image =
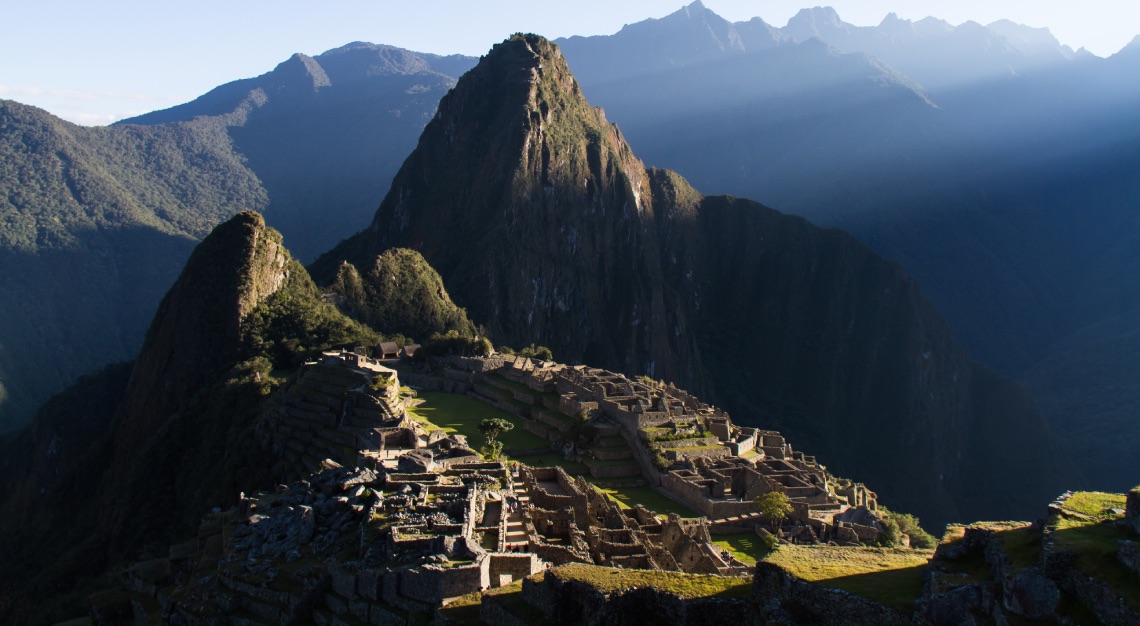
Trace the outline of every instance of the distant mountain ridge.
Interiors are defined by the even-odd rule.
[[[422,54],[390,46],[355,42],[313,57],[297,53],[266,74],[225,84],[189,103],[121,121],[116,125],[150,125],[184,121],[204,116],[223,121],[237,151],[266,188],[269,198],[265,211],[268,220],[288,238],[299,259],[310,260],[367,220],[403,157],[411,150],[421,129],[434,112],[437,101],[474,62],[471,57]]]

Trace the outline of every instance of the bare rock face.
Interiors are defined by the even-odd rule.
[[[517,35],[498,45],[445,96],[368,228],[320,258],[311,269],[319,282],[333,282],[344,260],[362,268],[393,246],[416,249],[439,273],[453,298],[503,344],[547,344],[559,359],[668,380],[728,409],[738,423],[780,429],[831,462],[833,470],[879,486],[883,498],[935,525],[951,519],[1026,515],[1059,486],[1052,484],[1065,462],[1026,395],[1009,381],[974,365],[912,279],[895,263],[884,260],[844,232],[821,229],[748,200],[700,195],[677,173],[645,167],[617,128],[587,103],[556,45],[534,35]],[[1016,434],[1021,444],[1012,452],[1003,447]],[[1003,476],[1004,484],[982,479],[996,472]]]
[[[1135,487],[1126,495],[1126,522],[1132,526],[1140,534],[1140,487]]]

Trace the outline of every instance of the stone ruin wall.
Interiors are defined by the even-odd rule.
[[[1125,521],[1138,533],[1140,533],[1140,487],[1136,487],[1129,492],[1126,496]]]
[[[473,591],[491,587],[490,570],[490,559],[487,554],[477,556],[472,564],[459,566],[445,567],[429,564],[399,572],[399,591],[402,596],[430,604],[437,604],[445,598],[460,596]]]
[[[706,494],[705,489],[670,472],[661,477],[661,486],[669,491],[672,496],[691,508],[710,518],[720,518],[737,516],[753,512],[751,502],[725,501],[712,500]]]

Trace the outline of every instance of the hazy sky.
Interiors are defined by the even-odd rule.
[[[533,32],[550,37],[612,33],[626,24],[669,14],[684,5],[681,0],[577,0],[560,3],[513,0],[438,0],[434,1],[336,0],[298,2],[293,0],[202,0],[190,4],[132,0],[99,2],[41,0],[4,3],[0,58],[0,97],[32,104],[77,123],[99,124],[188,101],[222,83],[264,73],[297,51],[312,55],[356,40],[390,44],[418,51],[480,55],[513,32]],[[933,16],[958,24],[971,19],[984,24],[1003,18],[1036,27],[1047,26],[1063,43],[1108,57],[1140,33],[1140,0],[837,0],[829,2],[846,22],[873,26],[892,10],[906,20]],[[706,0],[704,5],[734,22],[758,16],[780,27],[798,10],[815,2],[787,0]]]

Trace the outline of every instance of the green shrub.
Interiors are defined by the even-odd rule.
[[[552,352],[548,347],[542,346],[537,346],[533,343],[517,351],[517,355],[527,358],[533,358],[545,361],[553,361],[553,356]]]
[[[892,515],[902,533],[907,534],[910,538],[910,547],[917,549],[932,550],[936,548],[938,543],[937,539],[921,527],[919,519],[913,515],[904,513],[892,514]]]
[[[458,331],[452,330],[444,334],[435,334],[420,347],[416,352],[413,359],[421,362],[431,358],[447,355],[470,356],[489,356],[493,351],[493,346],[487,338],[481,337],[470,337],[462,335]]]

